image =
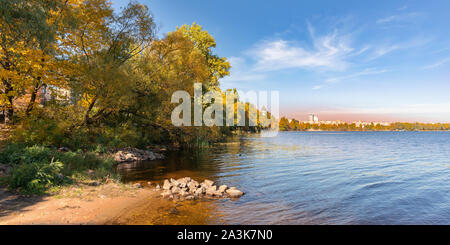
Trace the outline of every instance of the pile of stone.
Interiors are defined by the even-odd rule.
[[[244,193],[235,187],[228,188],[228,186],[224,185],[216,186],[213,181],[209,180],[205,180],[201,183],[194,180],[189,177],[185,177],[177,180],[173,179],[167,180],[169,179],[164,180],[161,195],[165,198],[170,199],[174,199],[191,200],[203,198],[237,198],[241,197]],[[158,184],[157,188],[161,188]]]
[[[113,155],[115,160],[116,161],[120,163],[127,162],[144,161],[148,161],[160,159],[164,159],[164,155],[147,150],[142,150],[134,148],[129,147],[127,148],[121,149],[119,150]]]

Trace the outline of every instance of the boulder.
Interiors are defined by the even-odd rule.
[[[184,177],[186,178],[181,178],[177,180],[178,183],[187,185],[191,180],[189,177]]]
[[[163,198],[170,198],[168,197],[172,196],[172,194],[170,190],[166,190],[162,192],[161,195]]]
[[[189,195],[189,193],[184,190],[182,190],[179,192],[180,196],[185,197]]]
[[[168,180],[166,180],[168,179],[164,180],[163,187],[164,190],[170,190],[172,186]]]
[[[194,200],[195,198],[195,196],[191,195],[187,196],[186,195],[185,200]]]
[[[206,195],[210,195],[211,196],[215,194],[217,190],[216,187],[217,186],[211,186],[207,188],[206,191]]]
[[[133,161],[137,161],[139,159],[133,154],[130,153],[126,154],[124,158],[126,159],[123,159],[127,162]]]
[[[215,192],[214,192],[213,196],[220,197],[224,196],[223,195],[223,192],[217,191]]]
[[[157,158],[153,152],[149,151],[144,151],[144,155],[143,153],[142,158],[144,158],[146,160],[153,160],[157,159]]]
[[[220,193],[224,193],[227,189],[228,188],[227,185],[221,185],[218,189],[218,190]]]
[[[180,183],[176,180],[172,178],[170,180],[171,185],[175,187],[177,187],[179,184]]]
[[[181,192],[181,189],[175,186],[174,188],[173,186],[171,190],[172,194],[177,194]]]
[[[115,153],[114,154],[114,160],[120,163],[124,162],[143,161],[147,161],[159,159],[163,159],[165,157],[164,156],[160,154],[156,154],[151,151],[138,149],[128,147],[130,148],[126,148],[119,150]]]
[[[198,196],[200,196],[206,193],[206,189],[203,187],[198,187],[200,188],[195,189],[194,194]]]
[[[231,189],[231,188],[227,190],[226,193],[232,198],[237,198],[242,196],[243,195],[245,194],[241,191],[237,189]]]
[[[200,184],[196,181],[188,177],[176,179],[171,178],[164,180],[162,188],[163,190],[161,195],[166,198],[180,200],[192,200],[197,198],[201,198],[207,196],[211,197],[226,198],[224,197],[236,198],[241,197],[245,193],[234,187],[230,187],[230,188],[226,185],[221,185],[217,187],[212,180],[205,180]],[[157,189],[161,188],[158,184],[156,187]]]
[[[165,157],[163,154],[159,153],[154,153],[155,158],[158,159],[164,159]]]
[[[194,190],[199,186],[198,182],[194,181],[192,181],[188,183],[187,186],[190,190]]]
[[[114,156],[114,160],[118,162],[122,162],[123,161],[122,156],[122,151],[119,151],[115,153]]]
[[[214,182],[214,181],[209,180],[205,179],[203,183],[208,187],[213,186]]]

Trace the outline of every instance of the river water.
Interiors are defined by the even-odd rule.
[[[450,224],[450,132],[281,132],[275,137],[265,137],[261,135],[245,136],[198,153],[187,152],[171,153],[166,160],[122,165],[119,170],[126,181],[160,181],[165,178],[178,178],[188,176],[201,181],[206,178],[243,190],[246,194],[238,200],[216,200],[208,201],[209,217],[205,223],[212,224]],[[189,212],[184,217],[189,221]]]

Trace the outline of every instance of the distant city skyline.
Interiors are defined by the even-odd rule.
[[[297,113],[293,113],[294,116],[288,116],[284,115],[280,117],[285,117],[289,119],[295,119],[299,121],[310,121],[309,114],[313,114],[318,117],[318,121],[342,121],[348,123],[359,122],[357,121],[366,122],[407,122],[414,123],[418,122],[423,123],[450,123],[450,121],[426,121],[410,119],[401,119],[394,117],[390,119],[386,117],[382,117],[367,115],[353,115],[349,116],[344,114],[326,114],[320,115],[316,113],[303,113],[305,114]]]
[[[423,120],[417,119],[412,116],[408,117],[408,116],[401,117],[393,115],[389,116],[387,115],[383,116],[368,114],[353,114],[339,113],[331,111],[330,112],[320,113],[313,113],[319,117],[319,121],[335,121],[340,120],[345,122],[350,123],[358,121],[373,122],[408,122],[413,123],[417,122],[426,123],[450,123],[450,120]],[[311,114],[311,110],[297,110],[297,112],[282,115],[279,117],[285,117],[289,119],[295,119],[301,121],[309,121],[309,114]]]
[[[315,1],[225,1],[139,0],[148,5],[160,27],[159,37],[184,24],[197,23],[214,36],[217,46],[215,52],[229,59],[232,67],[230,76],[220,81],[222,89],[235,88],[245,91],[252,90],[278,90],[280,94],[280,115],[292,118],[305,118],[309,112],[314,111],[326,120],[338,119],[349,121],[359,120],[420,122],[450,122],[450,32],[446,31],[450,22],[450,1],[333,1],[329,0]],[[126,4],[129,0],[112,0],[116,9]]]

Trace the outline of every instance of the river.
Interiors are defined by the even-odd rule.
[[[209,149],[198,153],[186,152],[170,153],[165,160],[127,164],[119,169],[126,181],[160,181],[166,178],[176,178],[188,176],[201,181],[205,178],[243,190],[246,194],[238,200],[217,200],[207,201],[209,216],[204,222],[210,224],[450,224],[450,132],[281,132],[275,137],[265,137],[261,135],[254,135],[237,138],[230,142],[216,145]]]

